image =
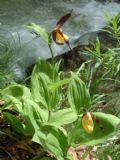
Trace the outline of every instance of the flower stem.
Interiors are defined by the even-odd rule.
[[[48,45],[50,50],[52,60],[52,64],[54,61],[54,56],[53,51],[51,45]]]

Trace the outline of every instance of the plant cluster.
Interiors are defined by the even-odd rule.
[[[49,160],[54,158],[58,160],[73,160],[73,158],[69,151],[71,147],[75,147],[82,144],[90,146],[99,145],[97,144],[105,143],[108,138],[114,135],[116,128],[120,122],[120,119],[113,115],[100,112],[93,112],[92,107],[102,96],[94,97],[96,93],[96,89],[102,80],[109,79],[114,79],[119,77],[120,70],[119,59],[118,53],[119,49],[108,49],[105,53],[101,53],[101,49],[99,40],[97,38],[94,51],[88,48],[86,53],[89,57],[89,61],[87,61],[81,65],[79,69],[75,72],[70,72],[67,78],[64,76],[64,72],[59,71],[60,63],[54,63],[50,64],[45,60],[40,59],[36,64],[32,72],[30,79],[30,84],[29,86],[18,84],[12,84],[0,90],[0,114],[5,118],[12,128],[13,131],[21,136],[29,137],[30,141],[37,143],[43,147],[52,157],[44,157],[44,155],[38,155],[33,159],[40,160]],[[33,23],[26,26],[30,29],[38,36],[41,36],[45,41],[50,49],[52,58],[53,59],[54,57],[51,45],[52,45],[52,38],[58,44],[67,44],[70,49],[69,38],[66,34],[64,34],[61,28],[71,15],[71,12],[62,17],[58,22],[54,30],[49,33],[42,27]],[[4,130],[1,130],[1,135],[5,134]],[[98,77],[95,80],[94,77]]]
[[[99,112],[87,112],[85,113],[84,109],[88,110],[91,105],[91,100],[89,92],[85,84],[76,74],[71,72],[70,78],[66,79],[61,79],[61,75],[58,69],[58,64],[52,65],[47,62],[43,60],[39,60],[34,69],[31,76],[31,84],[29,89],[25,86],[18,84],[11,85],[1,91],[5,103],[1,109],[1,112],[13,128],[15,132],[19,133],[21,135],[30,136],[32,141],[40,144],[46,150],[53,154],[56,159],[61,160],[65,160],[72,159],[68,153],[69,148],[72,146],[77,146],[81,144],[86,144],[92,146],[106,141],[107,138],[113,134],[117,125],[120,121],[118,118],[112,115]],[[64,85],[67,85],[66,94],[65,92],[66,98],[67,106],[63,106],[62,100],[63,94],[63,89]],[[10,112],[11,109],[17,112],[17,116],[16,116]]]
[[[96,42],[93,47],[93,49],[89,48],[86,47],[86,50],[84,50],[83,54],[86,55],[87,59],[80,67],[77,72],[80,74],[81,78],[82,76],[84,80],[92,92],[95,93],[97,92],[97,90],[101,84],[107,80],[108,81],[117,82],[119,85],[120,81],[119,82],[120,74],[120,55],[119,57],[120,52],[120,48],[112,48],[114,49],[107,48],[103,53],[102,51],[100,42],[98,38],[97,37]]]

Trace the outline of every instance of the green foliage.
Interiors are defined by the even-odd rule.
[[[86,48],[86,50],[82,53],[86,55],[89,60],[83,63],[81,67],[78,69],[77,74],[81,76],[83,78],[87,85],[90,91],[92,90],[92,93],[96,93],[96,92],[99,87],[103,82],[103,81],[107,80],[111,81],[110,80],[114,82],[118,81],[120,84],[119,80],[120,74],[120,63],[119,65],[120,59],[119,55],[120,49],[120,48],[115,48],[111,49],[109,48],[102,52],[101,47],[101,45],[99,40],[97,37],[96,42],[93,46],[93,48]]]
[[[32,34],[33,33],[37,35],[35,36],[42,37],[43,40],[45,41],[49,48],[51,54],[52,60],[53,62],[54,57],[52,47],[51,48],[52,42],[51,33],[49,33],[46,29],[39,25],[34,24],[36,23],[30,23],[32,24],[28,24],[26,27],[30,30],[31,30]]]
[[[8,122],[12,125],[15,131],[19,133],[24,135],[25,133],[24,128],[24,124],[13,115],[11,113],[7,112],[3,112],[4,117],[6,118]]]
[[[51,45],[52,41],[50,35],[45,29],[46,28],[41,27],[43,26],[37,25],[34,23],[30,23],[32,24],[28,24],[26,27],[31,30],[37,35],[42,37],[45,42],[49,45]]]
[[[117,14],[117,15],[113,17],[107,16],[107,20],[108,24],[103,30],[109,34],[109,36],[113,38],[113,42],[117,42],[116,44],[116,48],[106,48],[105,44],[101,44],[101,43],[97,37],[95,44],[90,48],[85,48],[87,49],[83,52],[88,60],[83,63],[80,67],[76,73],[82,78],[86,84],[90,92],[91,96],[91,101],[92,107],[95,107],[98,102],[100,106],[105,99],[104,97],[106,95],[102,93],[100,89],[105,90],[108,94],[109,96],[109,89],[106,88],[109,86],[109,82],[111,84],[118,89],[118,87],[120,83],[120,53],[120,13]],[[104,141],[107,137],[105,136],[110,136],[112,127],[114,131],[114,125],[117,120],[113,118],[109,121],[113,121],[114,124],[111,125],[111,122],[106,124],[107,115],[106,114],[105,123],[102,116],[99,117],[101,124],[97,124],[98,130],[94,129],[93,134],[88,134],[81,128],[80,127],[80,122],[76,123],[76,126],[73,127],[73,133],[70,134],[69,141],[71,142],[75,140],[78,145],[83,139],[83,144],[94,145],[99,142],[99,140],[104,143]],[[99,155],[98,158],[102,160],[103,159],[109,159],[108,155],[110,155],[112,159],[117,159],[119,156],[118,145],[114,144],[111,146],[113,147],[106,145],[106,148],[102,147],[102,145],[100,150],[98,148],[98,152],[100,151]],[[110,110],[114,110],[112,113],[116,113],[115,112],[115,108],[113,109],[109,107],[109,112],[110,114]],[[78,137],[79,133],[83,134],[77,139],[76,137]],[[117,102],[114,102],[113,107],[114,105]],[[97,135],[101,135],[98,138]],[[96,108],[92,108],[90,109],[94,109]],[[118,113],[118,109],[116,112]],[[102,130],[99,128],[103,128]],[[118,99],[117,96],[116,99]],[[96,129],[96,124],[95,127]],[[109,133],[110,130],[110,135]],[[92,140],[93,137],[93,142]]]
[[[53,66],[52,65],[47,63],[43,60],[40,60],[36,65],[33,71],[31,78],[31,90],[33,97],[36,101],[37,102],[41,103],[44,107],[49,109],[50,111],[53,107],[54,109],[58,104],[60,97],[60,93],[58,88],[59,86],[54,90],[50,87],[53,83],[53,86],[57,86],[56,85],[60,79],[60,75],[58,73],[58,69],[57,65]],[[49,88],[48,86],[49,84]]]
[[[82,110],[89,107],[91,103],[90,104],[91,99],[90,101],[90,96],[88,91],[83,81],[79,79],[79,77],[73,73],[71,73],[70,84],[69,82],[68,93],[68,100],[70,104],[71,108],[73,108],[73,109],[76,113],[78,115],[82,112],[80,111],[84,111]]]
[[[18,99],[18,100],[27,98],[31,98],[31,94],[29,89],[26,87],[22,85],[16,84],[12,84],[14,85],[10,85],[3,90],[2,92],[5,94],[7,93],[7,95],[13,96],[13,97]]]
[[[67,109],[62,109],[52,113],[51,117],[50,122],[51,123],[57,126],[60,125],[61,126],[62,125],[69,124],[77,120],[77,116],[76,113],[71,109],[73,108],[65,108]]]
[[[19,85],[17,84],[11,85],[3,90],[1,90],[1,94],[9,100],[9,104],[0,109],[2,113],[6,119],[11,125],[13,127],[14,131],[22,135],[28,135],[32,137],[32,141],[36,142],[41,145],[46,151],[50,152],[59,160],[69,160],[71,159],[68,153],[69,147],[71,146],[83,144],[93,145],[102,143],[106,141],[114,132],[117,125],[120,121],[117,117],[108,114],[98,113],[93,113],[99,120],[101,126],[102,124],[103,132],[100,128],[98,124],[94,122],[95,127],[93,132],[90,134],[86,133],[81,124],[82,117],[84,113],[84,109],[88,109],[91,105],[91,98],[88,90],[84,82],[80,79],[78,75],[74,73],[71,73],[69,78],[61,79],[61,74],[59,71],[59,64],[52,65],[44,60],[39,60],[35,66],[32,73],[31,78],[31,84],[29,89],[23,85]],[[17,115],[13,115],[6,110],[11,108],[17,111]],[[66,107],[62,102],[62,97],[66,94]]]
[[[34,141],[40,144],[46,149],[52,153],[60,160],[64,160],[64,158],[65,158],[67,154],[68,146],[67,138],[63,132],[64,131],[62,131],[58,128],[51,125],[43,125],[39,123],[39,127],[40,126],[37,132],[35,133],[33,137],[33,141]]]
[[[118,45],[119,47],[120,45],[120,11],[118,14],[112,17],[108,15],[106,15],[106,19],[108,23],[108,26],[107,24],[105,28],[106,29],[102,30],[110,34],[113,38],[117,39]]]
[[[14,84],[10,85],[3,90],[1,90],[1,94],[6,95],[9,100],[7,100],[9,105],[8,104],[7,108],[11,108],[15,109],[19,112],[22,112],[23,110],[22,103],[22,99],[29,99],[27,98],[31,99],[31,94],[29,88],[26,87],[22,85],[18,84]]]

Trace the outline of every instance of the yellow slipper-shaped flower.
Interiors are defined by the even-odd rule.
[[[60,18],[60,20],[58,21],[54,30],[51,34],[53,38],[53,40],[54,40],[56,44],[62,45],[66,43],[69,47],[70,49],[71,50],[72,50],[69,43],[69,38],[64,32],[63,34],[62,28],[61,28],[66,21],[70,18],[72,10],[71,12],[67,14]]]
[[[53,33],[53,39],[57,44],[61,45],[67,43],[69,41],[69,37],[65,34],[63,33],[61,27],[60,29],[56,29]]]
[[[92,133],[94,129],[94,122],[92,116],[92,114],[90,112],[86,112],[88,113],[83,114],[82,121],[82,125],[86,132],[88,133]]]

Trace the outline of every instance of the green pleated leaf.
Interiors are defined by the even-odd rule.
[[[41,103],[44,107],[49,109],[54,108],[58,105],[60,94],[59,89],[52,90],[49,88],[49,84],[54,83],[56,83],[57,80],[59,80],[59,76],[58,71],[56,67],[57,66],[53,66],[47,62],[43,60],[39,60],[35,67],[34,68],[31,78],[31,91],[34,98],[36,102],[37,102]]]
[[[53,91],[64,85],[69,83],[69,79],[64,79],[62,80],[58,80],[57,82],[49,84],[49,86],[48,86],[51,91]]]
[[[8,97],[10,102],[10,104],[6,107],[9,108],[11,107],[17,110],[18,112],[22,112],[22,105],[21,100],[26,99],[30,99],[32,98],[29,88],[26,87],[22,85],[16,84],[12,85],[11,85],[7,87],[3,90],[2,89],[2,94]]]
[[[83,112],[83,108],[88,108],[90,106],[91,102],[89,93],[84,83],[78,76],[73,73],[71,73],[71,77],[68,90],[68,100],[71,107],[76,113],[78,116],[81,112],[82,110]]]
[[[6,119],[11,125],[14,129],[15,131],[21,134],[26,134],[25,131],[24,126],[21,121],[16,118],[15,116],[8,112],[3,112],[3,114]]]
[[[51,118],[49,123],[51,123],[55,125],[60,125],[60,126],[74,122],[77,118],[77,116],[74,111],[70,108],[65,108],[67,109],[64,109],[54,112],[51,114]]]
[[[8,102],[7,103],[4,107],[3,109],[7,109],[5,108],[10,109],[14,109],[19,112],[22,112],[22,104],[20,100],[20,99],[14,97],[9,95],[6,95],[7,97]],[[6,98],[5,101],[6,103]]]
[[[32,135],[38,130],[39,126],[37,124],[37,120],[39,120],[41,122],[45,123],[48,119],[48,111],[44,109],[41,109],[39,105],[33,101],[28,99],[27,99],[23,101],[23,110],[21,114],[25,121],[26,125],[26,132],[27,132]]]
[[[69,138],[69,143],[71,143],[77,145],[82,144],[86,144],[91,146],[96,145],[101,143],[105,143],[107,139],[111,137],[114,133],[118,124],[120,123],[120,119],[110,114],[107,114],[99,112],[93,112],[93,114],[97,119],[97,123],[94,119],[94,129],[92,133],[88,133],[83,129],[81,119],[77,122],[76,126],[70,131]]]
[[[34,31],[32,32],[42,37],[45,42],[47,42],[48,45],[51,45],[52,41],[50,34],[46,31],[46,29],[39,25],[36,25],[35,23],[31,23],[26,26],[26,27],[31,30]]]
[[[45,149],[53,154],[54,154],[55,157],[60,160],[64,160],[64,156],[65,158],[67,154],[68,146],[67,137],[65,135],[63,131],[58,128],[54,126],[48,125],[41,125],[39,122],[39,129],[35,134],[32,140],[42,145],[44,148]]]
[[[11,85],[6,88],[1,92],[4,94],[6,94],[14,97],[18,99],[27,98],[31,98],[31,94],[29,88],[26,87],[22,85],[16,84],[12,85]]]

